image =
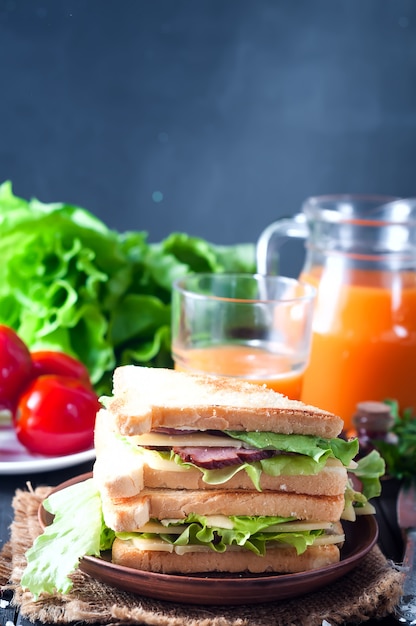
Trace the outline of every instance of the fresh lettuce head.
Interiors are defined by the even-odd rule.
[[[111,391],[111,374],[116,366],[128,363],[152,366],[172,367],[170,340],[170,305],[172,280],[191,272],[255,271],[255,245],[217,246],[182,233],[173,233],[160,243],[148,243],[147,233],[141,231],[120,233],[111,229],[85,209],[73,205],[60,203],[45,204],[35,199],[27,201],[14,195],[10,181],[0,185],[0,323],[13,327],[32,350],[46,349],[63,351],[81,360],[87,366],[98,394]]]

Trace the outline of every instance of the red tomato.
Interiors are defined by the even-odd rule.
[[[33,351],[31,354],[34,370],[34,375],[38,376],[50,374],[73,377],[83,381],[90,385],[90,378],[88,370],[85,365],[78,360],[68,354],[56,351],[51,351],[45,350],[43,351]]]
[[[0,403],[1,407],[13,407],[17,401],[18,395],[32,377],[33,367],[30,352],[27,346],[13,329],[7,326],[0,325]]]
[[[22,444],[32,452],[55,456],[75,453],[87,449],[93,445],[95,417],[100,405],[96,394],[81,381],[75,378],[52,375],[45,375],[37,378],[31,382],[20,398],[16,412],[15,427],[17,437]]]

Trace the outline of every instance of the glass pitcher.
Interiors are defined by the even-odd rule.
[[[290,219],[278,220],[265,229],[258,240],[257,251],[258,272],[262,274],[278,273],[279,255],[282,243],[293,237],[305,239],[306,256],[300,278],[317,287],[317,298],[315,303],[311,357],[305,375],[301,399],[305,402],[336,413],[343,418],[345,431],[350,429],[357,402],[396,399],[401,409],[409,407],[416,409],[416,199],[399,199],[391,197],[342,195],[313,197],[304,202],[302,212]]]

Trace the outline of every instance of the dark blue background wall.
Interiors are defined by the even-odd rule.
[[[150,240],[157,241],[173,230],[181,230],[222,243],[256,240],[262,229],[278,216],[296,212],[305,196],[335,192],[372,192],[416,196],[416,1],[407,0],[0,0],[0,180],[12,179],[16,194],[48,201],[67,201],[89,208],[114,228],[148,230]]]

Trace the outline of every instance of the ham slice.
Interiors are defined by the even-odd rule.
[[[219,447],[211,447],[207,448],[199,447],[179,447],[172,450],[185,462],[189,462],[199,467],[207,469],[218,469],[229,466],[236,465],[246,462],[253,462],[272,457],[280,452],[272,450]]]

